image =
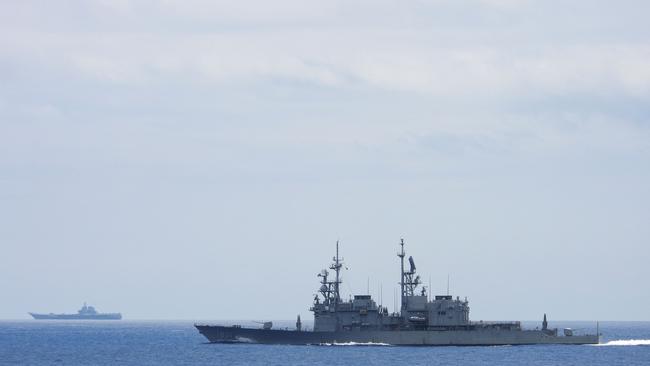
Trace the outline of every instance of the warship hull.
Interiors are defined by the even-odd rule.
[[[45,314],[29,313],[34,319],[57,320],[118,320],[122,319],[121,313],[112,313],[88,315],[84,314],[83,315],[77,314]]]
[[[458,296],[454,299],[450,294],[431,296],[417,274],[413,256],[408,257],[408,270],[405,261],[404,239],[400,239],[400,252],[396,253],[400,260],[400,306],[389,312],[387,307],[377,304],[370,294],[357,294],[344,301],[340,294],[342,259],[339,255],[338,241],[332,263],[328,268],[335,271],[332,277],[325,268],[318,273],[320,287],[309,310],[313,312],[314,319],[312,331],[305,331],[298,314],[295,330],[273,328],[273,322],[256,322],[263,324],[261,328],[247,328],[240,325],[194,325],[211,343],[250,343],[300,345],[337,344],[380,344],[402,346],[482,346],[548,344],[599,344],[598,324],[594,335],[576,333],[570,328],[563,328],[561,336],[556,328],[550,328],[545,314],[540,328],[522,329],[520,321],[474,322],[469,319],[469,301]]]
[[[271,344],[306,345],[339,344],[343,343],[370,344],[382,344],[400,346],[485,346],[508,345],[553,344],[568,344],[575,345],[600,343],[597,335],[586,335],[564,336],[550,335],[542,330],[505,330],[501,329],[467,330],[446,330],[374,331],[305,331],[243,328],[234,326],[196,325],[197,330],[212,343],[250,343]]]

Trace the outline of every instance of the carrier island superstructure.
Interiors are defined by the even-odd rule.
[[[328,268],[333,271],[334,279],[326,269],[319,272],[320,286],[310,311],[314,314],[313,330],[304,330],[298,315],[295,329],[274,329],[271,322],[263,323],[263,328],[247,328],[240,325],[194,325],[212,343],[242,342],[246,343],[291,344],[377,343],[395,345],[509,345],[532,344],[598,344],[600,334],[578,334],[567,327],[559,334],[556,328],[549,328],[545,313],[541,327],[534,329],[523,329],[520,321],[496,322],[470,321],[468,300],[448,295],[438,295],[430,299],[418,275],[413,257],[408,256],[408,268],[405,268],[404,240],[401,240],[398,255],[400,259],[400,311],[389,312],[387,307],[378,306],[370,295],[355,295],[352,299],[344,300],[340,295],[342,259],[339,255],[338,241],[333,262]]]

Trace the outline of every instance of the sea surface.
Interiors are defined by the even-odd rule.
[[[650,322],[601,322],[602,344],[577,346],[553,345],[479,347],[401,347],[377,345],[350,345],[286,346],[243,344],[210,344],[193,328],[193,322],[185,321],[26,321],[0,321],[0,365],[312,365],[539,365],[650,365]],[[556,322],[549,325],[560,328],[569,327],[595,331],[594,322]],[[534,328],[536,324],[523,324]]]

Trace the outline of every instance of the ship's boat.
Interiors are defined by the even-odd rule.
[[[339,256],[339,246],[337,241],[335,258],[329,268],[334,271],[334,278],[330,277],[329,271],[323,270],[318,274],[320,286],[311,308],[314,318],[313,330],[303,330],[299,315],[294,329],[273,329],[270,322],[259,328],[249,328],[238,325],[210,325],[194,324],[198,331],[212,343],[232,343],[236,342],[274,344],[330,344],[341,343],[364,344],[373,343],[395,345],[510,345],[533,344],[599,344],[598,325],[595,334],[579,334],[572,330],[565,330],[561,336],[556,328],[549,328],[545,313],[540,329],[523,329],[520,321],[483,322],[469,321],[469,301],[448,295],[429,296],[418,275],[413,257],[408,257],[408,269],[405,269],[405,258],[404,241],[401,240],[399,254],[401,269],[400,287],[401,291],[399,311],[389,312],[387,307],[378,306],[370,295],[355,295],[352,299],[345,301],[340,297],[340,292],[342,260]]]
[[[101,313],[97,312],[95,308],[84,303],[82,308],[78,310],[76,314],[60,314],[48,313],[50,314],[28,313],[35,319],[65,320],[120,320],[122,317],[121,313]]]

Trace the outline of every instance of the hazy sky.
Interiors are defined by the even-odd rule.
[[[648,1],[387,0],[165,1],[37,1],[0,1],[0,318],[27,318],[27,311],[72,312],[86,300],[102,311],[120,311],[129,319],[292,319],[299,313],[305,320],[318,283],[317,272],[329,264],[337,238],[349,270],[344,272],[343,294],[366,292],[368,276],[372,295],[382,283],[384,303],[391,308],[399,276],[397,244],[403,236],[425,282],[431,277],[434,293],[445,293],[447,274],[451,275],[451,294],[469,297],[472,320],[539,319],[544,311],[553,319],[650,320],[650,34]]]

